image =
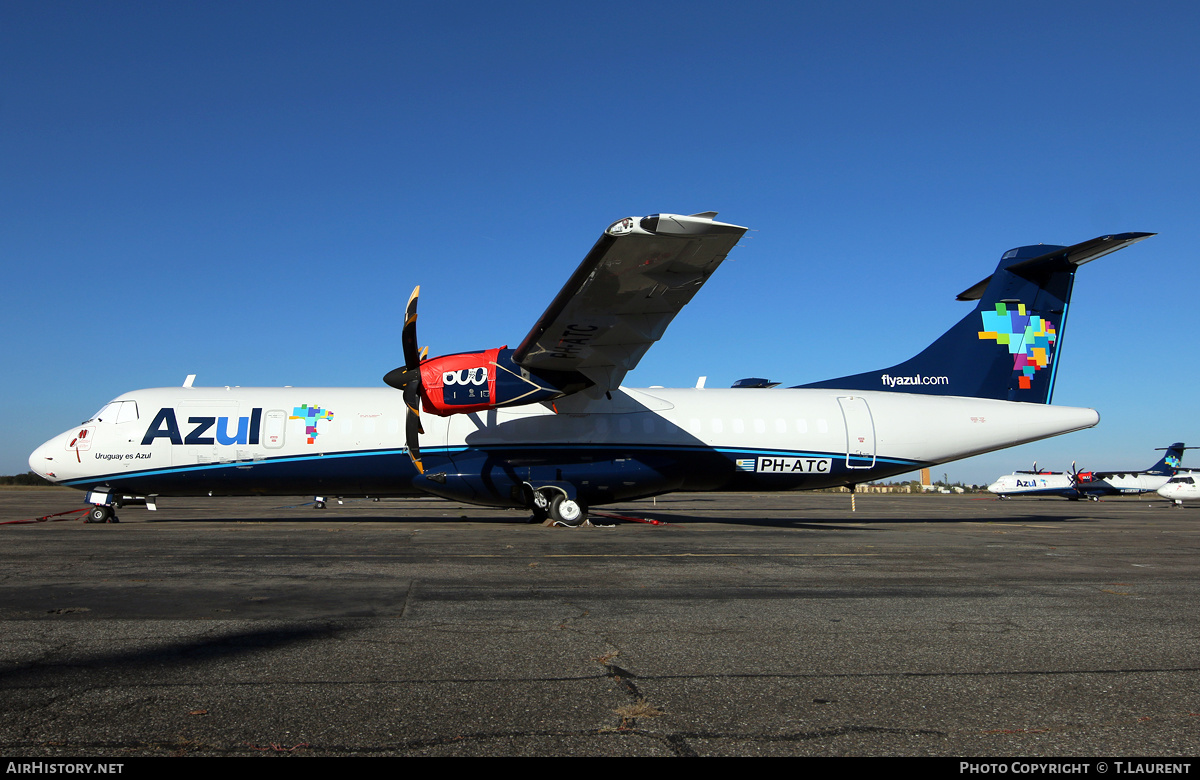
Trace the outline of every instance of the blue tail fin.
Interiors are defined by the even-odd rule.
[[[1183,442],[1176,442],[1168,447],[1159,449],[1165,449],[1165,455],[1156,463],[1151,467],[1144,473],[1155,475],[1174,475],[1177,469],[1181,468],[1183,453],[1187,448]]]
[[[1005,253],[994,273],[958,296],[958,300],[978,300],[976,308],[917,356],[889,368],[803,385],[798,387],[858,390],[876,390],[937,395],[966,396],[1038,403],[1050,403],[1075,273],[1080,265],[1154,235],[1150,233],[1125,233],[1100,237],[1070,247],[1038,245],[1015,248]]]

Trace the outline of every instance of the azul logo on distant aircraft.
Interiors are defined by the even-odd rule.
[[[186,436],[182,436],[174,408],[161,408],[149,426],[141,442],[142,445],[150,445],[158,438],[167,438],[171,444],[182,445],[246,444],[258,445],[261,425],[262,408],[253,408],[251,415],[236,418],[236,429],[233,434],[229,434],[230,418],[211,416],[190,416],[187,421],[191,427]],[[209,433],[215,427],[215,436]]]
[[[1058,338],[1054,324],[1037,315],[1027,314],[1025,304],[1018,303],[1016,310],[1011,310],[1006,303],[996,303],[995,311],[981,311],[983,329],[978,335],[980,339],[994,339],[998,344],[1007,345],[1009,351],[1014,357],[1014,372],[1020,372],[1019,385],[1021,389],[1030,389],[1035,372],[1050,365],[1053,360],[1053,346]]]

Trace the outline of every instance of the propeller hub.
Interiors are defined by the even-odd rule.
[[[383,381],[388,385],[396,389],[404,390],[412,382],[420,378],[419,366],[410,367],[404,366],[395,369],[389,372],[383,377]]]

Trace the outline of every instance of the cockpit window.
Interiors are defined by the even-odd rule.
[[[128,400],[120,402],[121,406],[118,412],[116,422],[119,424],[138,420],[138,411],[136,401]]]
[[[112,404],[110,403],[101,408],[101,409],[82,423],[80,424],[85,424],[95,422],[100,420],[108,415],[109,408]]]
[[[103,423],[123,423],[138,420],[138,411],[136,401],[129,400],[125,401],[113,401],[106,405],[94,415],[83,423],[85,424],[94,422]]]

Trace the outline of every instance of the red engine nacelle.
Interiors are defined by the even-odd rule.
[[[483,410],[497,406],[497,360],[502,347],[480,352],[452,354],[428,360],[420,364],[423,410],[439,416]]]
[[[440,417],[500,407],[535,403],[554,399],[587,386],[590,382],[580,375],[558,372],[531,372],[512,361],[513,350],[502,347],[480,352],[452,354],[424,361],[420,366],[422,409]]]

